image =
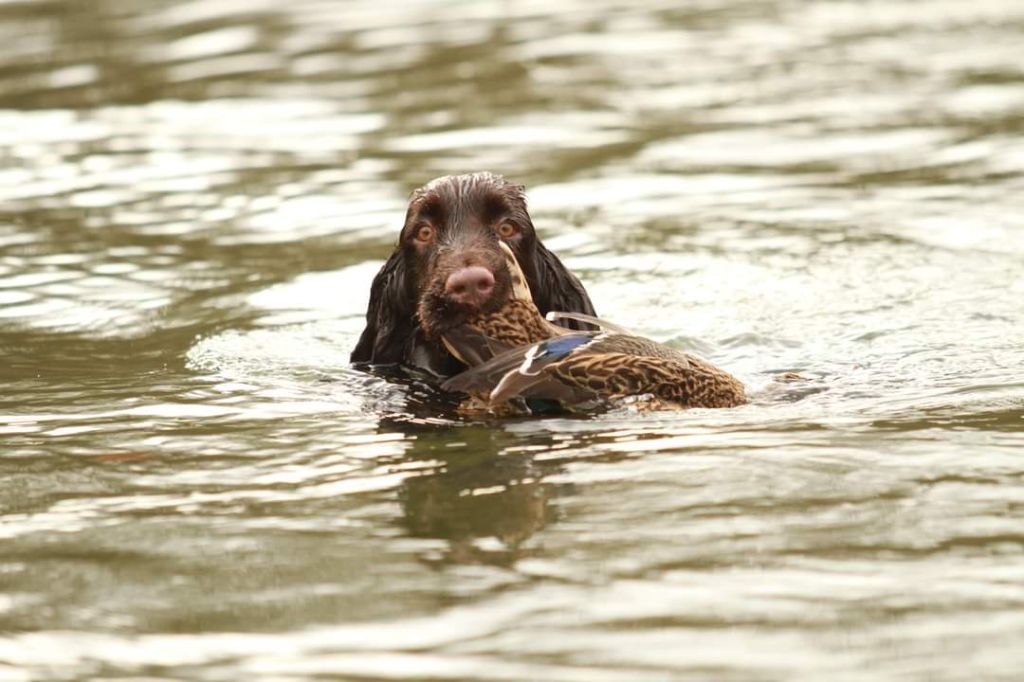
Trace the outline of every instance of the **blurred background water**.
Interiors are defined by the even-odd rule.
[[[1017,680],[1024,665],[1024,7],[1018,0],[704,0],[693,2],[330,2],[323,0],[3,0],[0,20],[0,680],[300,680]],[[734,410],[461,423],[432,403],[423,386],[393,384],[348,368],[372,276],[396,239],[409,190],[437,175],[486,169],[526,182],[534,219],[546,241],[586,283],[600,314],[654,338],[704,354],[751,384],[754,403]],[[810,381],[780,390],[769,380],[778,371],[799,371]]]

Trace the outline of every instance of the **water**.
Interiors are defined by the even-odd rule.
[[[1013,680],[1024,666],[1024,73],[1020,57],[1024,6],[1014,0],[861,3],[784,1],[455,3],[288,2],[19,1],[0,3],[0,560],[0,680],[142,679],[153,680]],[[583,279],[601,315],[659,340],[706,355],[750,384],[754,403],[736,410],[477,422],[456,421],[422,386],[392,383],[348,368],[372,276],[396,238],[408,191],[438,174],[491,168],[528,184],[532,214],[547,243]],[[779,388],[770,375],[797,370],[808,382]]]

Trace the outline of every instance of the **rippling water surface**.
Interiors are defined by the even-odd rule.
[[[0,1],[0,681],[105,679],[194,680],[1013,680],[1024,666],[1024,5],[1016,0],[854,2],[761,0],[415,3],[199,0]],[[392,383],[348,368],[372,276],[395,240],[409,190],[436,175],[486,168],[527,183],[533,216],[547,242],[583,278],[602,316],[727,366],[753,387],[754,403],[736,410],[457,422],[419,386]],[[781,387],[770,380],[778,371],[800,371],[809,381]]]

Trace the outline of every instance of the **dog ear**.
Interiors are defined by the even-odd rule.
[[[407,275],[404,254],[400,248],[395,250],[374,278],[371,286],[370,297],[366,315],[366,326],[350,358],[350,362],[363,362],[377,364],[400,363],[403,358],[403,349],[411,337],[414,326],[414,311],[410,305],[406,289]]]
[[[530,282],[535,302],[543,315],[550,311],[575,312],[596,316],[591,300],[579,280],[562,264],[560,260],[538,240],[535,246],[535,256],[536,282]]]

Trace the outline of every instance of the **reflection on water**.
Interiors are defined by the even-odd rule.
[[[1024,71],[1019,57],[1024,5],[1010,0],[865,3],[708,0],[703,2],[411,3],[392,13],[373,3],[19,0],[0,4],[0,497],[0,680],[115,678],[585,680],[1015,679],[1023,664],[1024,353],[1021,344],[1024,285]],[[753,403],[735,410],[467,422],[415,375],[371,376],[348,367],[371,278],[394,241],[410,189],[439,174],[486,168],[527,183],[532,214],[547,242],[585,282],[600,313],[641,333],[712,358],[750,384]],[[785,370],[808,377],[798,385],[770,381]]]
[[[537,463],[526,453],[496,454],[514,445],[515,440],[503,431],[471,427],[458,430],[457,440],[447,431],[422,433],[405,453],[413,461],[429,461],[435,468],[431,475],[406,479],[397,491],[410,536],[428,538],[444,538],[448,544],[445,559],[457,562],[492,562],[508,567],[529,554],[525,549],[533,535],[547,524],[552,512],[548,501],[551,485],[544,483],[544,476],[558,470],[556,465]]]

